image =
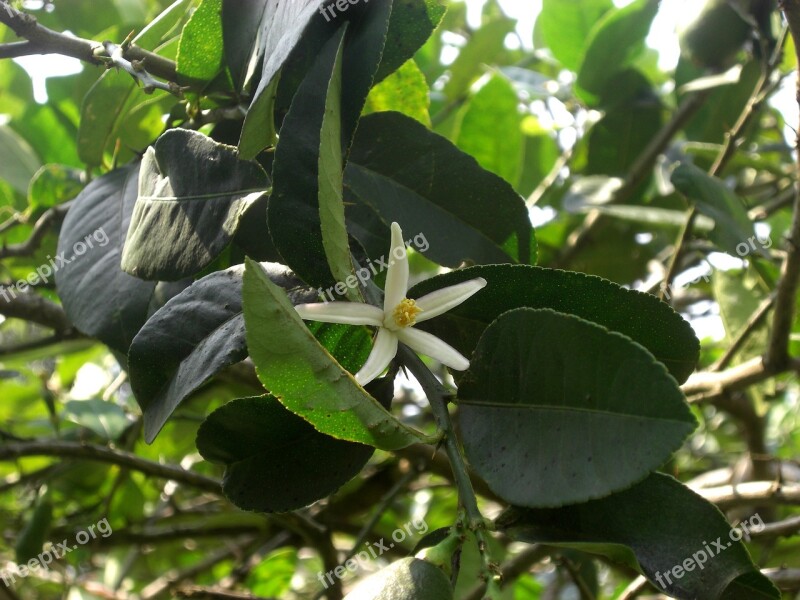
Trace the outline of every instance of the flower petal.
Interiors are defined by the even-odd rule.
[[[386,278],[385,288],[384,311],[387,315],[391,314],[395,308],[405,297],[407,291],[409,272],[407,253],[401,228],[398,223],[394,222],[391,225],[391,246],[389,259],[389,265]]]
[[[294,307],[302,319],[331,323],[337,323],[355,325],[381,326],[383,319],[383,311],[378,307],[363,303],[351,302],[332,302],[328,303],[317,303],[301,304]]]
[[[355,375],[356,380],[361,386],[365,385],[380,375],[386,368],[397,353],[398,339],[394,333],[384,328],[379,328],[373,344],[372,350],[365,363]]]
[[[408,346],[417,353],[426,355],[453,369],[460,371],[468,369],[470,363],[467,359],[451,346],[435,336],[431,334],[415,328],[409,327],[394,332],[400,341]]]
[[[416,305],[422,312],[417,315],[416,322],[421,322],[440,315],[457,306],[485,287],[488,284],[484,278],[479,277],[454,285],[443,288],[430,293],[416,299]]]

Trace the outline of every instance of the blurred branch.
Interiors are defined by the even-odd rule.
[[[794,483],[783,483],[776,481],[753,481],[731,485],[727,485],[710,488],[694,488],[694,491],[723,510],[738,506],[754,504],[779,504],[800,505],[800,484]]]
[[[61,306],[34,293],[18,293],[15,289],[0,287],[0,314],[8,318],[17,318],[44,326],[54,330],[59,333],[67,333],[72,327],[70,322]]]
[[[57,32],[41,25],[33,15],[19,11],[5,0],[0,0],[0,22],[6,25],[19,37],[27,41],[0,45],[0,58],[10,58],[33,54],[45,54],[52,53],[71,57],[95,65],[111,65],[123,68],[146,86],[151,85],[153,81],[149,74],[166,80],[174,84],[174,89],[168,85],[166,89],[175,92],[177,88],[177,71],[175,62],[131,44],[122,44],[120,56],[116,59],[102,43]],[[123,59],[128,65],[123,64],[118,58]]]
[[[51,456],[63,458],[75,458],[112,464],[123,466],[156,477],[171,480],[184,485],[215,494],[221,494],[221,487],[219,481],[179,467],[146,460],[134,454],[113,449],[109,447],[75,442],[49,440],[8,443],[0,446],[0,460],[15,460],[22,457],[39,456]]]
[[[741,390],[779,374],[791,371],[800,372],[800,359],[791,359],[783,369],[776,369],[768,366],[761,357],[756,357],[741,364],[721,372],[702,371],[694,374],[680,388],[691,402],[712,401],[724,393]]]
[[[33,255],[39,248],[45,236],[53,226],[57,225],[61,222],[74,201],[70,201],[49,209],[37,220],[29,238],[24,242],[7,246],[0,247],[0,259],[11,257],[21,257]],[[23,220],[11,221],[19,224],[23,223]]]
[[[800,534],[800,516],[794,516],[780,521],[766,524],[764,528],[760,531],[752,531],[751,535],[758,538],[769,537],[787,537]]]
[[[257,597],[247,593],[242,593],[232,592],[215,588],[196,586],[190,586],[176,590],[175,596],[179,598],[189,598],[197,600],[276,600],[265,598]]]

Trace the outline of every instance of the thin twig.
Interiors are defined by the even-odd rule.
[[[759,306],[750,317],[747,322],[724,354],[713,364],[709,367],[708,371],[717,372],[726,368],[734,357],[741,349],[750,336],[761,324],[774,303],[775,295],[773,294],[764,299]]]
[[[45,441],[35,441],[7,443],[0,446],[0,460],[15,460],[19,458],[34,456],[50,456],[64,458],[76,458],[123,466],[152,476],[170,480],[207,492],[221,494],[221,486],[219,481],[179,467],[150,461],[128,452],[119,451],[109,447],[68,441],[47,440]]]

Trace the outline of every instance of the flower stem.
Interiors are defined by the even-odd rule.
[[[487,523],[479,509],[476,496],[467,469],[466,462],[453,427],[451,416],[448,409],[448,400],[451,394],[413,351],[401,344],[398,353],[402,358],[403,363],[418,380],[430,403],[435,420],[443,436],[443,442],[453,473],[459,496],[459,502],[463,509],[460,513],[458,526],[464,527],[474,534],[481,559],[481,577],[487,584],[484,600],[491,600],[499,597],[500,590],[495,578],[497,569],[491,561],[487,531]]]

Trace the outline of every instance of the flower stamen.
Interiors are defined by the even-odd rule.
[[[402,328],[413,326],[416,322],[416,316],[423,310],[417,306],[415,300],[406,298],[404,298],[395,308],[393,312],[393,320],[397,327]]]

